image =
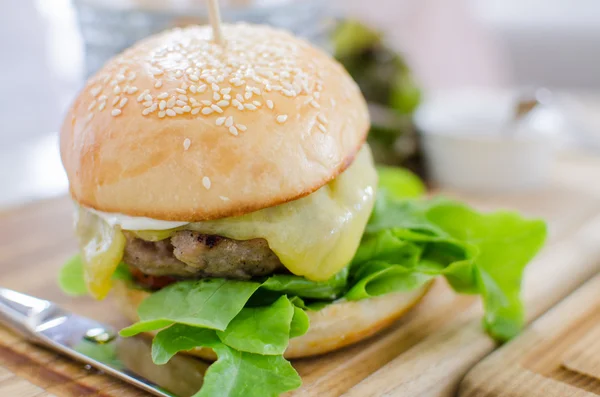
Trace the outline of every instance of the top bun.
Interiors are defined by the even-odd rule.
[[[239,215],[300,198],[325,185],[349,165],[365,139],[369,124],[366,104],[357,86],[341,65],[324,52],[284,31],[262,26],[238,24],[223,26],[225,48],[213,43],[211,28],[206,26],[171,30],[144,40],[108,62],[86,85],[71,107],[61,130],[61,157],[70,182],[71,196],[81,205],[102,211],[165,220],[193,222]]]

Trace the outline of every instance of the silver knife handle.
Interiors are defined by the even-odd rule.
[[[36,325],[38,315],[52,306],[51,302],[20,293],[9,289],[0,288],[0,324],[4,325],[28,339],[32,340],[36,339],[34,332]]]

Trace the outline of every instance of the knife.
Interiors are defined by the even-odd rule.
[[[138,387],[157,396],[166,397],[184,397],[191,396],[201,388],[203,376],[209,364],[186,356],[178,355],[166,365],[159,366],[152,363],[151,356],[151,345],[142,337],[120,338],[114,328],[91,319],[71,313],[52,302],[0,287],[0,324],[4,325],[31,342],[51,349]]]

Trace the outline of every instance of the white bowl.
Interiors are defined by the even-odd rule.
[[[556,128],[559,124],[556,114],[544,108],[535,109],[526,117],[518,123],[514,121],[515,94],[508,91],[474,90],[474,89],[439,93],[426,99],[415,114],[415,122],[421,133],[427,166],[432,179],[441,187],[459,190],[486,192],[496,192],[515,191],[538,188],[547,182],[555,157]]]

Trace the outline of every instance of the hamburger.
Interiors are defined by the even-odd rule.
[[[109,61],[85,86],[71,106],[61,131],[61,155],[75,208],[75,228],[81,251],[64,266],[59,279],[68,293],[86,292],[101,300],[110,292],[133,325],[121,331],[124,336],[153,333],[153,360],[162,364],[180,351],[217,361],[208,369],[200,395],[275,396],[300,386],[301,380],[287,359],[323,354],[367,338],[396,320],[420,300],[436,277],[443,276],[457,292],[481,294],[486,311],[483,325],[494,338],[507,339],[519,331],[524,319],[519,290],[523,268],[544,243],[545,223],[504,211],[484,215],[454,200],[422,198],[424,187],[415,176],[399,168],[375,168],[366,139],[370,119],[361,92],[345,70],[326,53],[284,31],[262,26],[240,24],[223,26],[226,46],[215,44],[207,26],[171,30],[146,39]]]

